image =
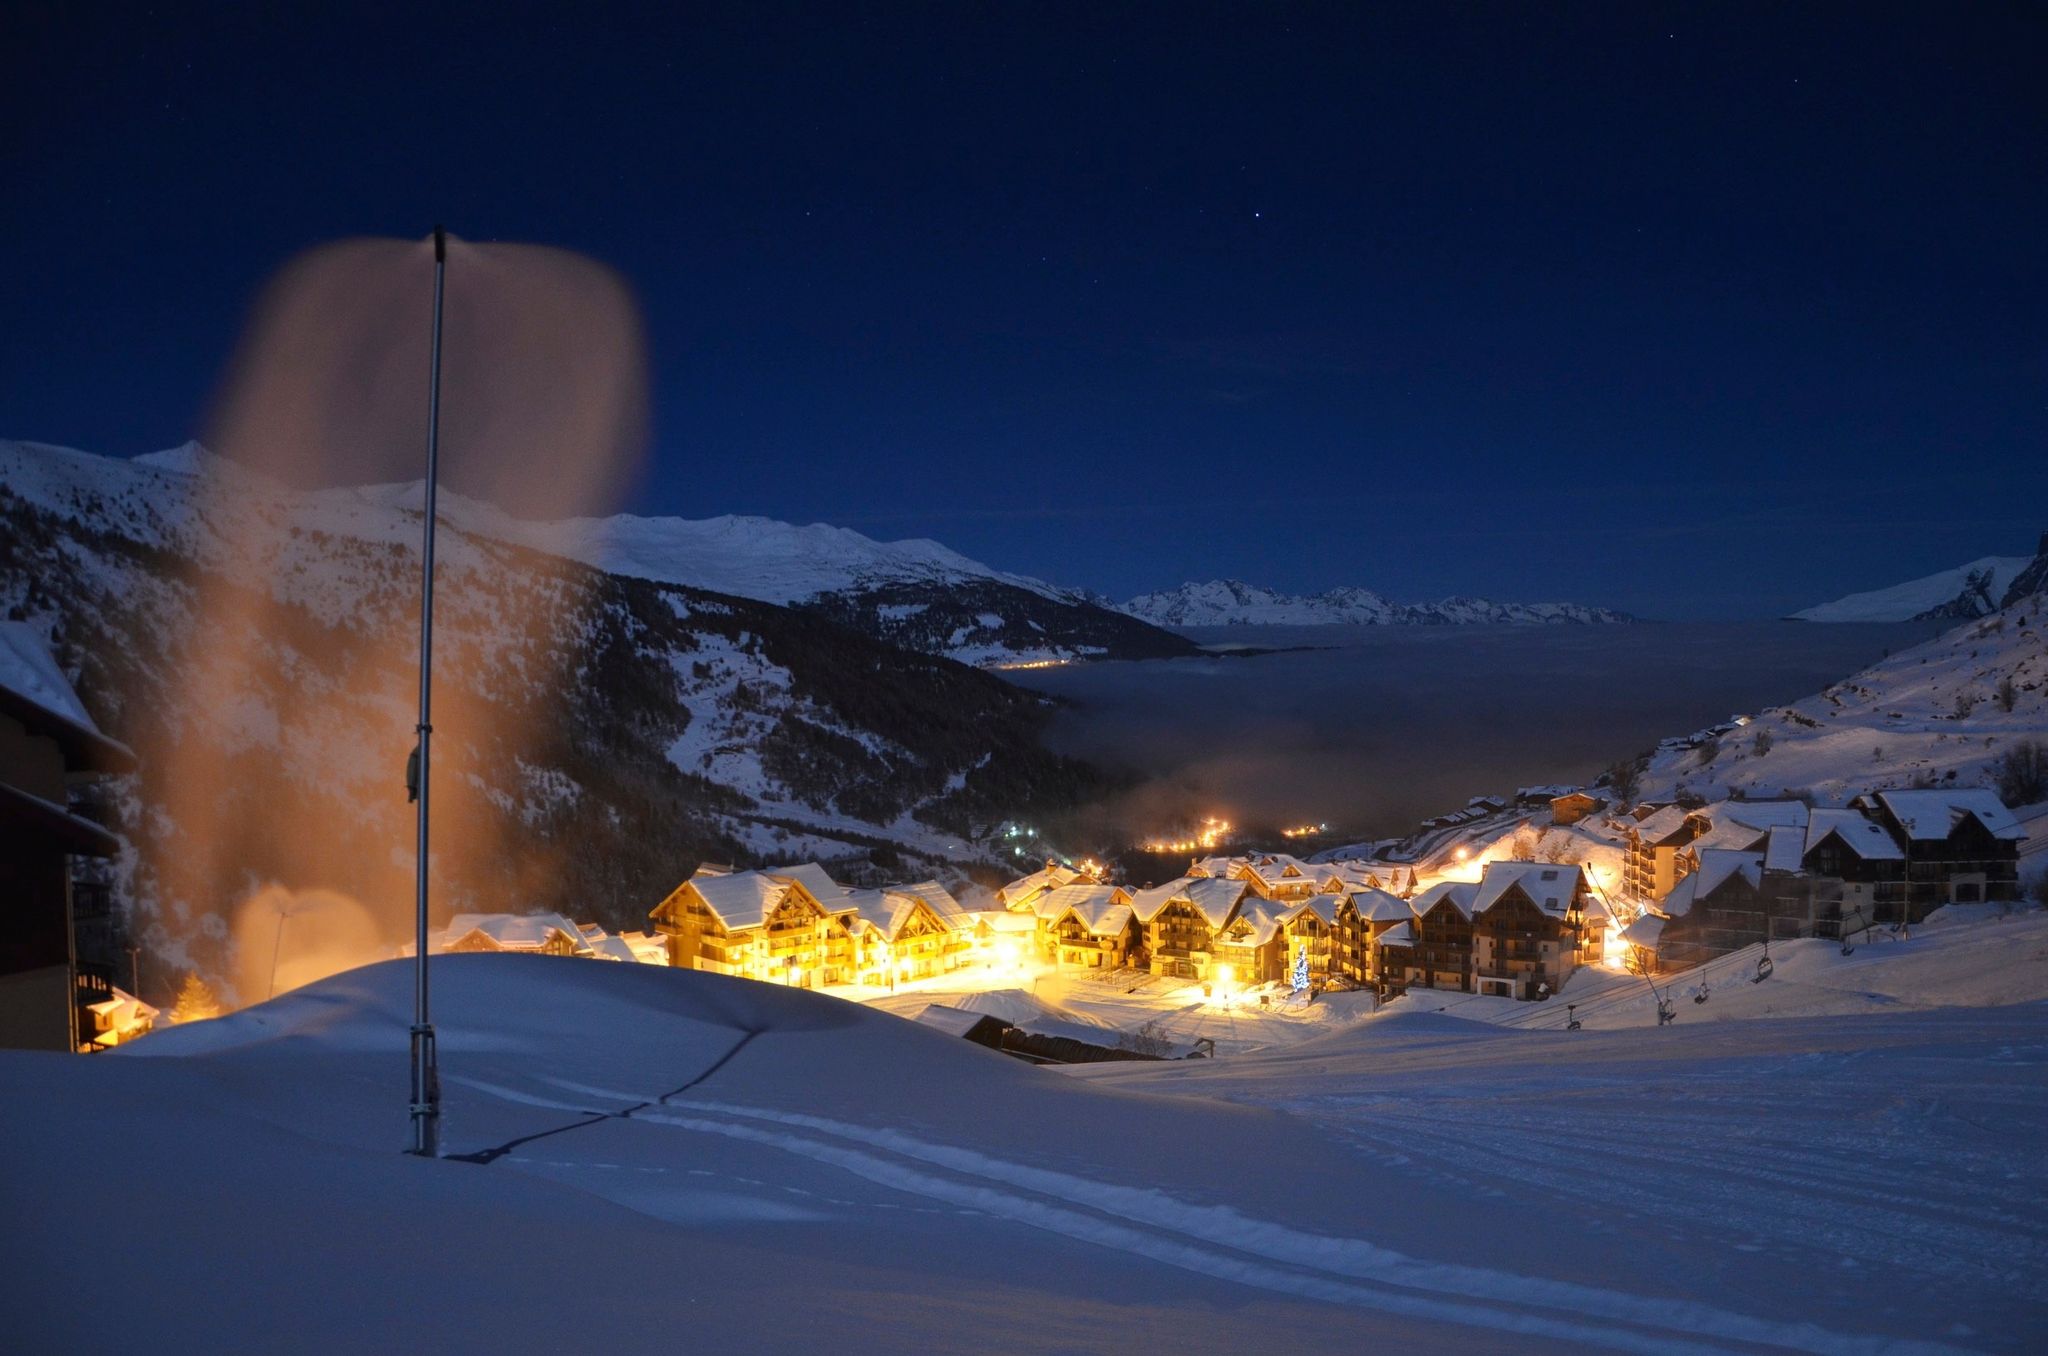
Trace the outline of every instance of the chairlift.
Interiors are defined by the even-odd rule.
[[[1699,989],[1693,994],[1693,1000],[1696,1005],[1704,1005],[1708,1000],[1710,992],[1708,983],[1703,979]]]
[[[1774,970],[1774,963],[1769,953],[1768,938],[1765,939],[1763,953],[1757,962],[1756,971],[1751,983],[1760,983],[1769,978]]]
[[[1568,1008],[1568,1020],[1565,1028],[1568,1032],[1581,1030],[1582,1024],[1575,1014],[1576,1003],[1569,1003]]]
[[[1659,998],[1658,1003],[1658,1023],[1660,1027],[1675,1021],[1676,1015],[1668,998]]]

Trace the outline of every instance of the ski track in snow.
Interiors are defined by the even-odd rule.
[[[1942,1344],[1829,1331],[1816,1325],[1761,1319],[1715,1307],[1458,1264],[1423,1261],[1359,1239],[1316,1234],[1246,1216],[1229,1207],[1192,1204],[1160,1191],[1110,1184],[989,1156],[981,1152],[822,1117],[697,1099],[670,1100],[550,1078],[546,1082],[567,1092],[622,1103],[612,1110],[520,1091],[469,1077],[450,1080],[515,1104],[654,1124],[773,1148],[836,1168],[887,1188],[1112,1249],[1199,1274],[1280,1293],[1424,1319],[1640,1353],[1711,1353],[1760,1346],[1831,1356],[1903,1356],[1960,1351]],[[611,1167],[550,1160],[554,1169]]]

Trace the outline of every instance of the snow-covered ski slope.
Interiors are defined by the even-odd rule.
[[[693,972],[487,954],[436,962],[448,1149],[475,1161],[422,1162],[400,1155],[410,972],[399,962],[345,974],[219,1021],[161,1033],[105,1058],[0,1055],[0,1146],[19,1169],[0,1177],[12,1342],[22,1350],[84,1350],[148,1334],[151,1350],[1065,1352],[1318,1350],[1892,1353],[2039,1349],[2048,1298],[2048,1172],[2037,1149],[2048,1108],[2048,1004],[1564,1033],[1484,1025],[1432,1014],[1376,1019],[1267,1055],[1060,1072],[1034,1068],[856,1004]]]

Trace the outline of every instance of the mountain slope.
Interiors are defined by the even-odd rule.
[[[436,629],[435,804],[448,833],[437,898],[443,909],[553,906],[629,928],[702,859],[744,862],[881,849],[938,863],[981,860],[980,838],[1005,814],[1054,810],[1101,789],[1093,771],[1038,746],[1047,703],[970,667],[893,647],[808,612],[605,572],[449,527],[439,541]],[[252,479],[233,496],[210,496],[190,473],[34,445],[0,442],[0,612],[35,623],[50,639],[102,728],[143,752],[143,772],[119,787],[105,812],[134,845],[121,895],[137,900],[155,950],[193,955],[226,942],[216,920],[256,882],[337,890],[377,907],[409,898],[411,814],[399,776],[412,740],[418,515],[352,494],[289,495]]]
[[[2037,598],[1963,624],[1922,645],[1900,652],[1806,699],[1759,713],[1746,725],[1663,741],[1643,777],[1642,796],[1665,797],[1686,789],[1714,800],[1734,790],[1751,796],[1808,791],[1828,803],[1865,789],[1929,785],[1989,785],[1992,765],[2012,746],[2048,733],[2048,620]]]
[[[1935,617],[1963,619],[1985,615],[1999,608],[2011,583],[2033,562],[2033,557],[1986,557],[1955,568],[1885,588],[1853,594],[1794,613],[1791,619],[1827,623],[1896,622]]]
[[[799,526],[767,518],[728,515],[704,520],[629,515],[536,522],[514,518],[492,506],[442,489],[437,502],[443,519],[471,532],[587,564],[608,573],[817,611],[840,623],[906,648],[986,665],[1099,658],[1133,659],[1192,654],[1196,648],[1184,639],[1102,606],[1085,594],[989,567],[930,539],[879,542],[845,528],[819,524]],[[423,496],[419,481],[331,492],[336,506],[352,501],[391,511],[418,511]],[[136,461],[171,474],[235,473],[235,469],[190,443]],[[352,531],[352,518],[337,516],[334,530]]]
[[[1516,604],[1461,597],[1414,605],[1393,603],[1368,589],[1344,586],[1311,596],[1294,596],[1235,580],[1214,580],[1138,596],[1121,605],[1123,612],[1161,626],[1278,625],[1433,625],[1486,623],[1620,623],[1632,618],[1610,609],[1573,604]]]

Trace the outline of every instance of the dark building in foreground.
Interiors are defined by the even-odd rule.
[[[23,623],[0,623],[0,919],[0,1047],[72,1051],[93,1037],[92,1007],[112,997],[112,976],[99,967],[78,964],[74,939],[73,858],[114,856],[120,844],[111,832],[70,810],[70,787],[83,776],[132,770],[136,763],[130,750],[99,733],[36,632]]]

